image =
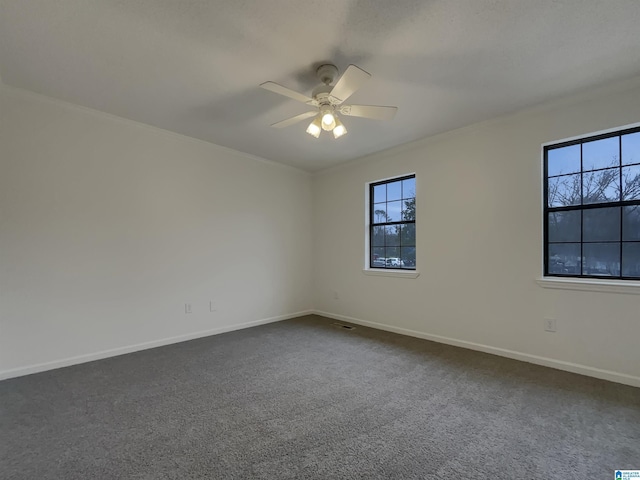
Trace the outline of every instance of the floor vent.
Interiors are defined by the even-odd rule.
[[[332,323],[332,325],[337,327],[349,330],[354,330],[356,327],[349,325],[344,324],[336,322],[334,323]]]

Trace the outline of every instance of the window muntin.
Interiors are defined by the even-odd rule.
[[[415,270],[416,266],[415,200],[415,175],[409,175],[388,180],[371,183],[369,194],[370,203],[369,222],[370,227],[369,238],[369,268],[384,269],[400,269]]]
[[[625,279],[640,280],[640,128],[633,128],[544,147],[544,237],[545,241],[544,258],[544,275],[551,276]]]

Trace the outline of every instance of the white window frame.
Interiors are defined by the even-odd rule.
[[[400,269],[389,269],[371,268],[370,261],[370,214],[371,200],[370,196],[371,184],[393,180],[409,176],[414,176],[416,180],[416,213],[418,210],[417,205],[419,192],[418,191],[418,177],[415,172],[411,172],[380,179],[376,179],[365,183],[365,190],[364,213],[365,217],[364,226],[364,266],[362,271],[366,275],[384,277],[409,278],[413,279],[417,278],[420,274],[418,270],[418,262],[416,257],[416,269],[412,270]],[[416,227],[416,247],[418,242],[418,232]],[[416,225],[419,223],[416,217]],[[416,248],[416,256],[419,249]]]
[[[544,193],[544,185],[546,181],[544,167],[545,158],[544,153],[544,147],[572,141],[584,139],[604,134],[613,133],[618,131],[640,127],[640,122],[629,124],[548,142],[541,144],[540,155],[540,193],[541,199],[540,203],[541,211],[541,226],[540,275],[535,281],[541,287],[547,289],[554,289],[580,291],[625,294],[640,294],[640,281],[635,280],[603,279],[570,277],[566,278],[544,275],[545,269],[545,248],[544,215],[546,199]]]

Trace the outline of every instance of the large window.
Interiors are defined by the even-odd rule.
[[[640,280],[640,128],[634,128],[544,147],[544,193],[545,197],[544,218],[544,274],[549,276],[590,277]]]
[[[410,175],[370,184],[370,190],[369,194],[370,202],[369,222],[370,228],[370,267],[384,269],[406,269],[415,270],[416,266],[415,190],[415,175]]]

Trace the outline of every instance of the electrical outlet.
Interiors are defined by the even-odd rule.
[[[189,303],[185,303],[185,314],[191,314],[192,312],[192,305]]]
[[[210,303],[210,312],[215,312],[217,311],[217,307],[215,301],[211,300]]]
[[[556,332],[556,319],[546,318],[544,320],[544,330],[548,332]]]

